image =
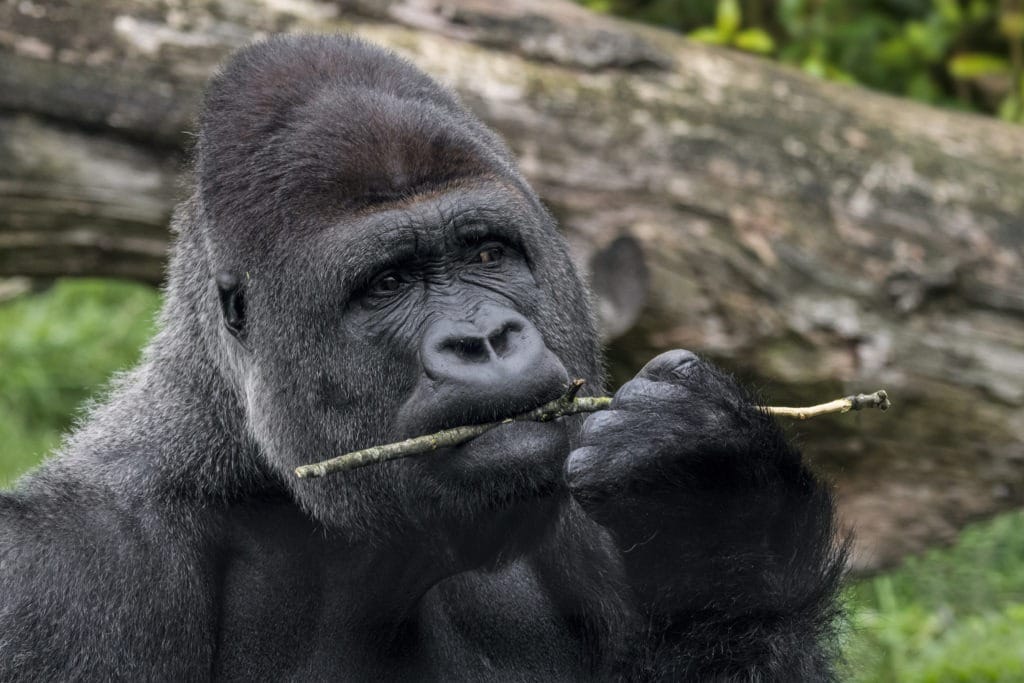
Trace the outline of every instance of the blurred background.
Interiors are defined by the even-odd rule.
[[[118,371],[131,367],[154,329],[173,204],[187,195],[190,131],[203,84],[227,52],[277,31],[351,31],[391,47],[446,83],[509,142],[528,177],[558,218],[595,293],[613,384],[629,377],[652,355],[674,346],[699,350],[756,386],[772,404],[809,404],[885,387],[895,402],[891,412],[827,417],[789,427],[816,470],[835,482],[843,524],[856,534],[844,645],[848,677],[858,681],[1024,681],[1024,254],[1024,0],[504,0],[273,0],[53,0],[0,1],[0,485],[6,486],[53,450]]]

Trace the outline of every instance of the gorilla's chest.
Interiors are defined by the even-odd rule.
[[[514,566],[490,574],[468,574],[447,580],[428,591],[405,622],[398,625],[382,617],[374,623],[373,615],[353,620],[351,595],[323,590],[321,571],[311,568],[309,572],[269,572],[239,563],[226,578],[214,672],[216,678],[291,680],[585,680],[580,642],[568,620],[549,601],[544,590],[526,567]]]
[[[412,543],[393,549],[347,545],[316,527],[292,505],[241,508],[225,520],[225,536],[216,543],[224,549],[212,580],[215,642],[213,673],[219,679],[274,680],[571,680],[582,677],[582,647],[577,633],[580,620],[563,593],[546,587],[539,571],[526,561],[515,561],[494,572],[471,571],[444,578]],[[558,607],[550,596],[559,595]]]
[[[423,652],[427,655],[430,669],[441,680],[587,680],[581,659],[582,647],[572,619],[561,613],[549,599],[545,589],[525,565],[515,564],[496,573],[463,575],[440,585],[426,595],[422,605],[424,617],[420,640]]]

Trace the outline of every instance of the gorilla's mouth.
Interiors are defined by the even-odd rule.
[[[396,420],[395,432],[399,439],[413,438],[452,428],[497,422],[523,414],[559,397],[565,393],[567,380],[547,383],[528,394],[500,395],[500,387],[489,401],[466,400],[459,396],[456,388],[430,383],[421,383],[400,410]],[[463,446],[467,446],[493,432],[506,429],[509,425],[501,425]]]
[[[494,493],[504,479],[512,489],[524,489],[517,493],[510,490],[503,493],[514,498],[537,496],[538,486],[547,492],[561,480],[561,471],[568,449],[568,432],[564,424],[559,421],[544,422],[514,422],[500,425],[464,444],[442,450],[418,459],[430,477],[442,478],[451,483],[461,483],[472,486],[486,485]]]

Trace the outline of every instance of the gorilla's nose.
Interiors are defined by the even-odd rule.
[[[527,410],[558,395],[567,382],[567,374],[561,361],[547,347],[537,328],[527,319],[516,312],[501,308],[492,308],[481,312],[470,320],[437,320],[424,336],[421,348],[421,361],[433,403],[445,404],[449,415],[460,415],[457,423],[464,424],[467,419],[493,419]]]
[[[520,373],[526,372],[542,358],[545,348],[539,333],[528,320],[516,313],[508,311],[492,312],[483,314],[473,321],[442,320],[434,324],[425,337],[421,356],[426,374],[436,381],[452,381],[458,384],[476,385],[481,382],[506,382]]]
[[[441,329],[436,351],[442,356],[450,353],[463,363],[476,364],[498,361],[510,357],[515,361],[516,352],[522,348],[521,339],[527,322],[520,318],[511,318],[481,331],[474,330]],[[449,357],[442,361],[453,361]]]

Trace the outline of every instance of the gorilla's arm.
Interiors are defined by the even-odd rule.
[[[581,447],[571,453],[566,470],[573,495],[590,516],[610,531],[619,550],[640,612],[641,631],[624,674],[643,679],[651,676],[690,680],[830,680],[832,635],[835,619],[835,597],[842,568],[842,549],[834,547],[833,504],[829,493],[802,464],[799,453],[787,443],[774,419],[753,406],[752,398],[724,374],[686,351],[675,351],[657,357],[616,393],[610,411],[593,414],[585,423]]]
[[[180,545],[181,538],[170,532],[165,520],[133,503],[118,504],[104,488],[50,475],[43,470],[22,481],[17,491],[0,493],[0,679],[30,681],[75,680],[148,680],[158,673],[167,680],[194,680],[206,677],[212,657],[212,625],[208,587],[203,585],[192,554]]]

